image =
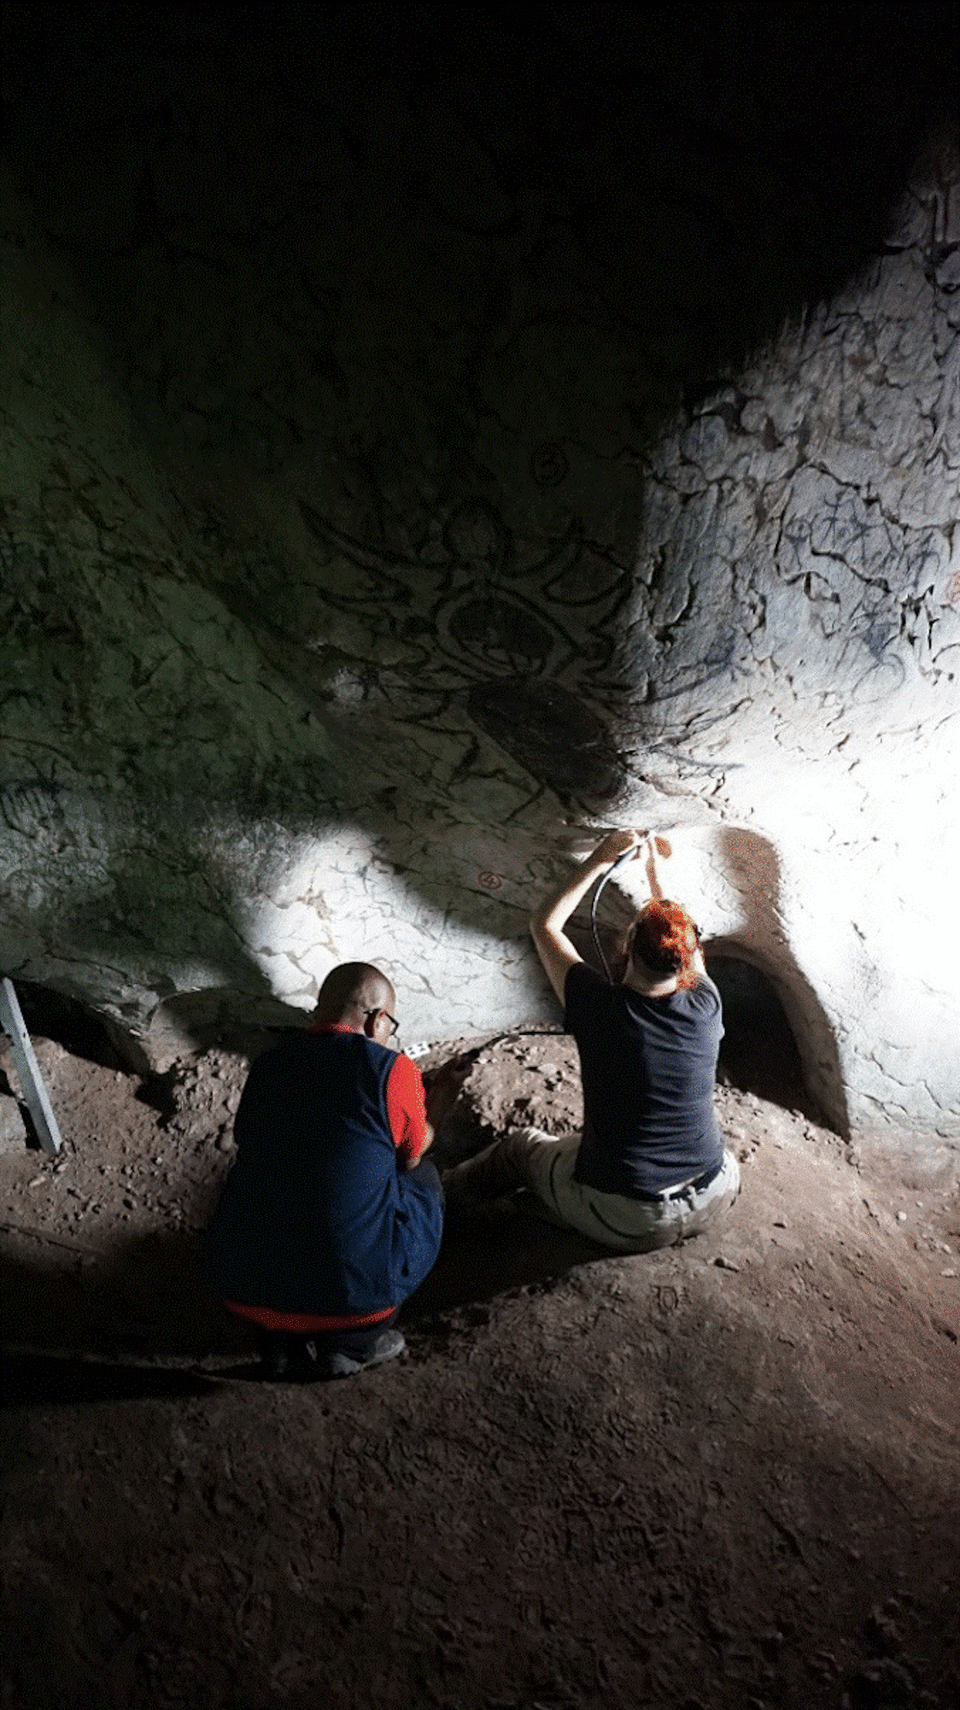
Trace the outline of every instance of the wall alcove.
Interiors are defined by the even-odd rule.
[[[720,1051],[719,1078],[736,1087],[791,1110],[800,1110],[821,1122],[825,1117],[806,1086],[799,1047],[774,984],[762,970],[750,962],[728,955],[712,955],[708,952],[704,955],[708,972],[722,995],[725,1032]]]
[[[14,986],[26,1029],[34,1043],[44,1039],[56,1043],[71,1055],[116,1071],[129,1071],[130,1066],[117,1046],[109,1028],[93,1011],[76,999],[43,985],[29,981],[15,980]],[[0,1046],[6,1037],[0,1028]]]

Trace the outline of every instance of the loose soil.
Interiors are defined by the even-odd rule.
[[[4,1346],[3,1705],[76,1710],[260,1710],[281,1705],[297,1710],[760,1710],[764,1707],[955,1710],[960,1696],[960,1421],[958,1417],[960,1222],[956,1183],[935,1185],[908,1157],[862,1157],[817,1121],[788,1075],[740,1061],[717,1090],[721,1122],[742,1163],[743,1194],[713,1235],[641,1258],[614,1258],[505,1202],[477,1221],[449,1222],[438,1267],[402,1317],[409,1350],[402,1360],[339,1383],[301,1387],[260,1381],[248,1336],[203,1291],[197,1241],[232,1158],[231,1122],[248,1064],[244,1052],[215,1048],[147,1081],[43,1039],[36,1046],[66,1142],[56,1162],[16,1141],[0,1158]],[[445,1139],[440,1161],[465,1155],[502,1126],[521,1121],[568,1133],[579,1121],[579,1083],[570,1039],[525,1033],[488,1048],[472,1075]]]

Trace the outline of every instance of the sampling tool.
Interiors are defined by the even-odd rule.
[[[594,945],[604,970],[608,983],[614,983],[601,945],[597,925],[597,914],[599,899],[605,886],[620,867],[637,857],[642,844],[633,845],[618,856],[606,873],[602,875],[593,892],[590,915],[591,927]]]
[[[0,981],[0,1025],[9,1037],[14,1061],[20,1081],[24,1100],[29,1110],[40,1145],[48,1155],[55,1156],[59,1153],[62,1143],[58,1125],[22,1014],[13,983],[4,976]]]

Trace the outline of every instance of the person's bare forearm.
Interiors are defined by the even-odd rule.
[[[570,917],[610,863],[599,860],[595,850],[574,873],[558,884],[531,914],[531,928],[535,931],[537,927],[545,931],[562,931]]]
[[[436,1133],[442,1126],[458,1099],[472,1066],[458,1054],[435,1069],[428,1072],[423,1076],[428,1138],[423,1147],[424,1152],[432,1144]]]
[[[629,831],[608,834],[586,859],[578,869],[555,887],[531,915],[531,929],[536,937],[537,928],[545,933],[562,931],[570,917],[601,875],[608,870],[621,855],[631,848],[641,848],[640,834]]]
[[[538,955],[559,1000],[564,1002],[566,976],[571,966],[580,960],[579,954],[564,929],[571,915],[595,883],[622,855],[639,850],[642,842],[641,835],[633,831],[619,831],[608,834],[573,874],[548,895],[530,917],[530,930]]]

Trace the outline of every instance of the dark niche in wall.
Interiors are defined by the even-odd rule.
[[[129,1070],[129,1064],[124,1061],[115,1046],[106,1024],[80,1002],[50,988],[27,981],[15,980],[14,985],[26,1029],[34,1043],[41,1038],[57,1043],[73,1056],[116,1070]],[[6,1038],[0,1030],[0,1045]]]
[[[720,1052],[720,1078],[740,1089],[788,1109],[798,1110],[815,1119],[823,1118],[805,1086],[798,1046],[774,985],[759,968],[738,958],[706,955],[707,971],[718,987],[723,1003],[724,1035]]]

